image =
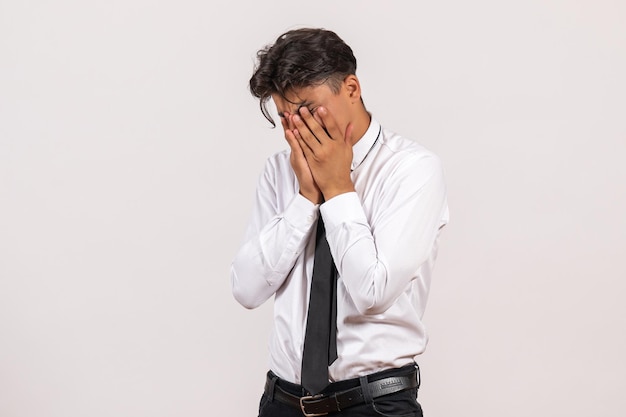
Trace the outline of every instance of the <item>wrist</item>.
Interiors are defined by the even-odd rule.
[[[348,186],[328,188],[323,191],[324,200],[327,201],[338,195],[347,193],[355,191],[353,183]]]
[[[322,195],[322,193],[318,190],[310,191],[312,190],[303,190],[301,189],[299,193],[314,204],[321,204],[323,200]]]

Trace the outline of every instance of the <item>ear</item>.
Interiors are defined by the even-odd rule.
[[[343,82],[343,86],[352,104],[361,102],[361,90],[359,81],[356,75],[352,74],[345,77]]]

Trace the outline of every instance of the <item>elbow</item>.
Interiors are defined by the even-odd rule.
[[[258,302],[258,301],[248,297],[242,296],[241,293],[236,293],[238,292],[233,291],[233,295],[235,296],[235,300],[240,304],[249,310],[255,309],[256,308],[262,304]]]
[[[256,308],[263,303],[258,298],[254,296],[253,292],[251,291],[239,281],[235,272],[233,268],[231,271],[231,288],[233,296],[237,302],[247,309],[252,309]]]
[[[254,299],[250,297],[246,296],[246,294],[240,291],[233,289],[233,295],[237,302],[243,306],[245,308],[250,310],[253,309],[257,308],[261,303]]]
[[[366,298],[358,301],[354,300],[355,305],[359,313],[365,316],[371,316],[381,314],[385,312],[390,308],[393,303],[385,300],[378,300],[370,298]]]
[[[374,285],[371,285],[367,291],[359,292],[353,295],[352,298],[354,305],[359,313],[365,316],[371,316],[384,313],[393,305],[394,300],[389,299],[389,297],[385,297],[384,291],[380,289],[377,290]]]
[[[355,285],[348,289],[355,307],[360,314],[366,316],[371,316],[384,313],[393,305],[395,299],[390,292],[389,284],[389,274],[387,269],[382,262],[377,262],[374,266],[367,271],[367,274],[360,274],[363,278],[353,283]]]

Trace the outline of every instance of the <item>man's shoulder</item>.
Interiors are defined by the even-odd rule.
[[[421,160],[431,160],[436,163],[440,163],[439,158],[434,152],[427,148],[417,141],[413,139],[411,139],[387,129],[383,128],[382,141],[381,145],[388,153],[390,158],[394,158],[417,162]]]

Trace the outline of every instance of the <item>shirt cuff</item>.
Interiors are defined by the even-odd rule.
[[[287,207],[283,213],[283,218],[296,229],[305,233],[310,230],[317,220],[319,213],[319,205],[313,203],[298,193]]]
[[[327,233],[329,233],[342,224],[349,223],[359,223],[368,224],[367,219],[360,200],[356,192],[349,192],[338,195],[323,203],[320,207],[320,212],[322,216]]]

